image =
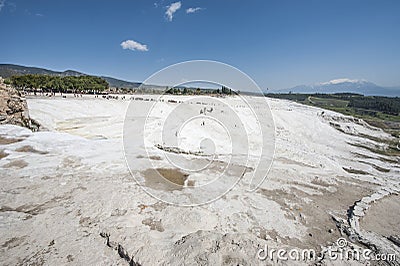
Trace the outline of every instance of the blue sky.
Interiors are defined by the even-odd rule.
[[[180,1],[121,0],[117,1],[91,0],[70,1],[55,0],[0,0],[0,63],[12,63],[61,70],[72,69],[91,74],[106,75],[133,81],[143,81],[150,75],[168,65],[188,60],[205,59],[220,61],[235,66],[249,75],[263,88],[283,89],[302,84],[311,84],[339,78],[364,79],[385,86],[400,86],[400,1],[336,0],[294,1],[282,0],[269,1],[219,0],[184,0]]]

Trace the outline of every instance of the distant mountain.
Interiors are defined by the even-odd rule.
[[[0,76],[4,78],[7,78],[14,75],[35,74],[51,75],[64,76],[78,76],[83,75],[85,74],[75,71],[71,70],[67,70],[63,72],[59,72],[35,67],[29,67],[17,65],[9,64],[0,64]]]
[[[83,73],[72,70],[67,70],[62,72],[54,71],[46,69],[34,67],[28,67],[19,65],[9,64],[0,64],[0,77],[6,78],[10,77],[14,75],[35,74],[39,74],[57,76],[77,76],[88,75]],[[101,78],[105,79],[108,83],[110,87],[127,88],[131,89],[133,88],[137,88],[143,83],[137,82],[131,82],[117,79],[109,77],[101,76]]]
[[[349,79],[343,78],[345,79],[337,79],[326,82],[319,83],[312,85],[301,85],[293,87],[293,88],[276,91],[272,91],[275,93],[285,93],[289,92],[296,93],[340,93],[344,92],[357,93],[365,95],[388,96],[392,97],[396,96],[400,96],[400,87],[385,87],[379,86],[371,82],[363,80],[355,80]]]
[[[132,82],[116,79],[111,77],[101,76],[101,78],[105,79],[108,83],[110,87],[127,88],[131,89],[136,88],[137,88],[142,85],[142,83],[136,82]]]

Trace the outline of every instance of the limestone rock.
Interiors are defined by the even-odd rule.
[[[26,101],[24,97],[17,90],[12,88],[8,88],[1,84],[0,85],[0,124],[10,124],[17,125],[29,128],[33,131],[38,131],[40,127],[38,123],[30,118]]]

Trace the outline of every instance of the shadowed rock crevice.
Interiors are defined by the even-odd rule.
[[[137,262],[135,262],[133,256],[130,256],[129,254],[121,244],[110,240],[110,234],[106,232],[102,232],[101,231],[100,236],[106,239],[106,245],[111,248],[117,251],[118,255],[123,259],[129,263],[128,265],[131,266],[141,266],[141,264]]]

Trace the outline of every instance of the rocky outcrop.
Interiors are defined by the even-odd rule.
[[[26,101],[24,97],[17,90],[12,88],[8,88],[0,83],[0,124],[11,124],[26,127],[34,131],[38,131],[40,127],[39,123],[30,118]]]
[[[191,155],[200,156],[207,156],[201,151],[187,151],[183,150],[178,147],[171,147],[163,146],[159,144],[156,144],[155,147],[166,152],[174,153],[179,154]]]

